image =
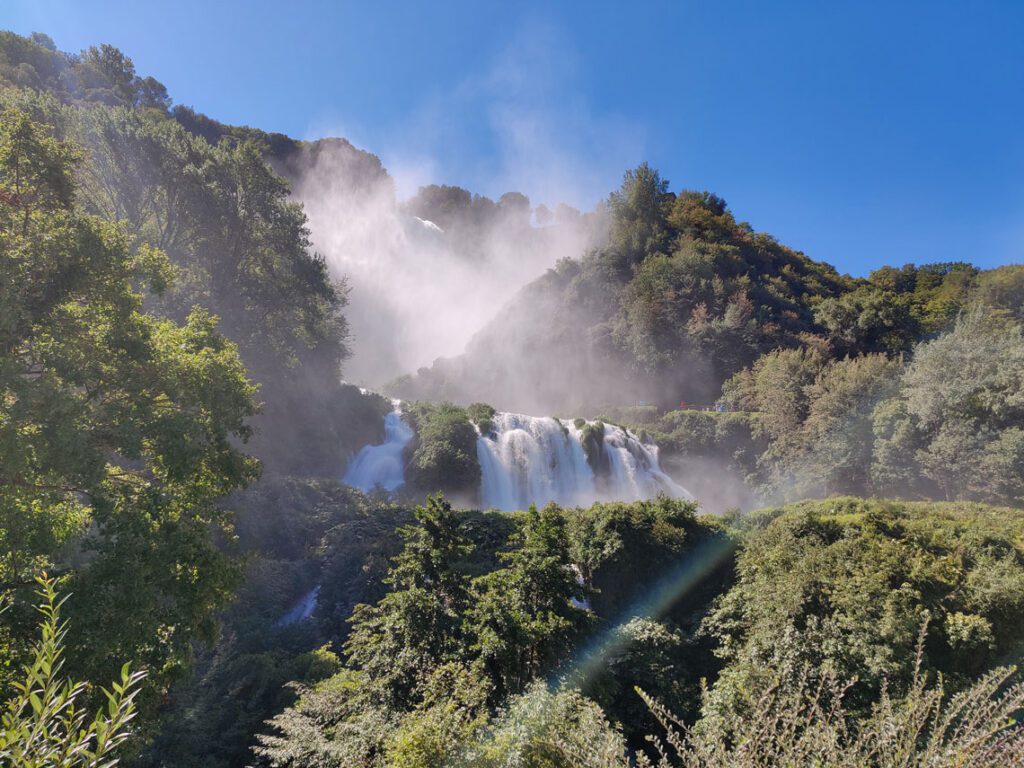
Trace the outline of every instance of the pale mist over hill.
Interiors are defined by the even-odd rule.
[[[454,187],[428,186],[406,201],[397,200],[394,182],[377,160],[342,141],[323,141],[314,146],[294,180],[294,197],[304,205],[315,249],[325,257],[333,272],[347,281],[354,354],[345,374],[352,381],[378,388],[401,375],[463,352],[475,332],[486,325],[518,290],[565,257],[575,257],[601,242],[607,228],[601,214],[583,214],[565,205],[537,210],[521,193],[508,193],[496,201]]]

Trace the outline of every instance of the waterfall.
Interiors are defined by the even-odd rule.
[[[321,587],[317,584],[313,589],[298,599],[288,611],[277,620],[276,625],[280,627],[288,626],[309,619],[313,614],[316,609]]]
[[[626,429],[612,425],[605,425],[603,440],[603,450],[610,464],[609,481],[606,491],[612,499],[633,501],[649,499],[663,492],[675,498],[694,498],[687,490],[673,481],[660,467],[657,446],[644,443]]]
[[[393,410],[384,417],[385,439],[381,444],[364,446],[349,464],[342,481],[367,493],[378,487],[390,492],[404,484],[403,450],[414,436],[412,428],[403,420],[400,400],[392,400]]]
[[[586,505],[603,500],[635,501],[650,498],[662,492],[674,497],[693,498],[660,469],[657,446],[646,444],[629,431],[617,426],[584,421],[580,427],[571,421],[497,412],[491,420],[491,430],[477,437],[477,455],[482,473],[481,500],[484,507],[506,510],[524,509],[532,503],[540,506],[552,501],[562,505]],[[589,439],[592,453],[589,460],[584,445]]]

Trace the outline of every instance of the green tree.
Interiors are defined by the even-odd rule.
[[[1019,383],[1024,379],[1024,333],[1019,325],[1008,324],[1000,317],[980,309],[963,315],[950,332],[918,347],[902,379],[896,402],[881,406],[875,421],[877,433],[875,471],[880,489],[904,487],[886,462],[900,454],[911,455],[925,492],[933,491],[948,499],[972,499],[1017,505],[1024,499],[1024,397]]]
[[[807,444],[804,438],[804,425],[811,407],[809,390],[826,364],[822,355],[813,348],[775,349],[759,357],[751,367],[735,374],[723,384],[721,401],[730,409],[757,413],[757,419],[751,422],[753,438],[767,437],[767,447],[752,463],[747,481],[767,497],[775,497],[781,490],[790,494],[797,489],[797,478],[801,475],[800,460],[806,457]]]
[[[458,768],[503,768],[507,766],[522,766],[526,768],[627,768],[626,745],[618,729],[610,723],[601,708],[574,689],[551,690],[545,683],[538,681],[520,696],[514,697],[486,728],[478,731],[477,736],[452,764]]]
[[[620,188],[609,196],[609,206],[612,218],[611,240],[613,248],[618,250],[627,267],[642,260],[646,255],[665,250],[668,244],[667,214],[674,197],[668,190],[668,181],[662,178],[658,172],[647,163],[643,163],[636,168],[625,172]]]
[[[951,696],[945,681],[931,682],[926,672],[915,670],[909,692],[904,696],[885,695],[867,718],[848,705],[846,695],[853,682],[826,673],[824,682],[800,674],[792,684],[776,683],[745,692],[750,708],[727,713],[724,717],[686,726],[664,706],[641,690],[640,694],[659,722],[661,735],[650,738],[659,757],[656,768],[744,768],[773,765],[796,766],[811,765],[832,768],[960,766],[999,768],[1024,761],[1024,732],[1017,722],[1024,700],[1024,686],[1014,668],[1003,668],[986,674],[965,690]],[[645,754],[636,763],[641,768],[655,768]]]
[[[464,750],[465,746],[489,719],[487,701],[490,685],[485,676],[480,673],[478,665],[471,668],[455,665],[446,665],[437,670],[427,683],[423,702],[414,710],[404,717],[386,744],[386,761],[389,768],[444,768],[453,764]]]
[[[351,670],[344,670],[311,688],[301,687],[299,701],[267,722],[275,733],[258,735],[253,750],[260,766],[268,765],[277,768],[348,768],[353,765],[362,768],[384,768],[385,744],[395,732],[401,720],[388,709],[367,702],[365,677]]]
[[[921,336],[921,329],[914,316],[911,298],[904,294],[863,286],[836,298],[828,298],[822,301],[815,310],[815,320],[826,329],[829,339],[840,355],[851,355],[880,352],[891,354],[908,351]]]
[[[867,494],[871,491],[870,476],[874,443],[874,427],[873,414],[878,403],[893,394],[898,386],[903,364],[878,353],[835,361],[825,366],[806,391],[810,404],[802,429],[804,449],[793,447],[786,461],[794,465],[792,473],[797,483],[796,490],[807,495]]]
[[[472,549],[460,532],[458,516],[448,503],[437,496],[415,510],[415,524],[399,529],[405,545],[385,580],[392,590],[375,605],[358,604],[351,618],[352,632],[345,645],[349,664],[365,674],[388,708],[402,710],[415,704],[425,680],[442,664],[461,660],[468,651],[462,620],[470,605],[469,580],[461,565]]]
[[[253,393],[234,346],[218,333],[214,318],[196,309],[182,325],[146,314],[137,284],[160,290],[174,275],[162,253],[143,245],[133,249],[121,227],[81,213],[74,205],[74,173],[81,160],[80,150],[58,138],[38,117],[44,116],[32,102],[4,104],[0,130],[0,523],[0,583],[5,591],[22,589],[44,567],[68,579],[75,595],[67,605],[74,629],[67,637],[86,679],[108,674],[111,657],[134,658],[147,666],[156,680],[164,681],[187,656],[196,632],[210,634],[214,609],[227,597],[236,572],[227,555],[214,543],[214,535],[226,533],[228,520],[217,500],[257,475],[258,465],[237,447],[250,433],[245,421],[254,413]],[[29,631],[23,612],[11,611],[16,634]]]
[[[441,493],[464,496],[475,495],[480,484],[480,469],[476,452],[477,432],[466,409],[446,402],[437,404],[425,403],[414,403],[409,406],[408,412],[416,427],[416,443],[409,461],[407,481],[425,493]],[[474,416],[482,415],[475,409]]]
[[[974,291],[971,296],[971,302],[1005,314],[1018,323],[1024,323],[1024,265],[1017,264],[1004,266],[979,273],[976,280]]]
[[[133,249],[144,244],[163,250],[181,275],[161,296],[148,298],[149,309],[182,322],[197,304],[219,315],[221,331],[237,344],[248,371],[260,385],[265,407],[253,424],[259,429],[252,449],[275,470],[333,474],[344,459],[346,441],[340,423],[348,409],[332,407],[343,398],[339,384],[341,364],[349,354],[347,325],[342,312],[347,300],[345,284],[331,279],[325,260],[312,250],[302,207],[289,199],[289,185],[264,162],[264,148],[253,141],[223,140],[214,146],[160,112],[93,105],[62,114],[70,132],[89,150],[81,169],[80,199],[87,211],[110,221],[123,222]]]
[[[820,355],[812,349],[780,349],[761,356],[749,370],[738,373],[724,385],[722,401],[734,409],[761,413],[761,424],[776,441],[786,441],[797,433],[807,416],[810,406],[807,388],[813,384],[824,363]]]
[[[969,504],[875,502],[838,497],[763,512],[736,562],[738,581],[721,599],[702,627],[719,641],[716,652],[727,663],[713,688],[708,713],[743,713],[745,695],[784,669],[834,675],[840,680],[858,678],[846,697],[850,708],[866,710],[877,698],[884,681],[894,693],[903,691],[914,675],[917,639],[925,619],[931,623],[922,663],[945,674],[957,687],[995,665],[1019,658],[1023,650],[1017,628],[1024,617],[1024,599],[1016,593],[1024,583],[1024,562],[1019,537],[1021,512]]]
[[[510,540],[511,549],[499,555],[507,565],[474,581],[475,598],[471,621],[475,645],[489,675],[494,681],[497,700],[523,692],[530,681],[563,661],[592,616],[582,605],[588,595],[571,566],[564,519],[558,507],[550,505],[539,511],[532,504],[520,528]]]
[[[696,717],[700,690],[698,682],[701,677],[707,677],[714,667],[702,665],[707,660],[684,634],[667,623],[647,618],[635,617],[616,628],[613,648],[598,679],[589,682],[584,691],[622,726],[622,730],[631,741],[639,741],[656,727],[656,722],[635,690],[640,688],[679,715],[689,718]]]
[[[638,599],[644,597],[653,584],[685,554],[686,550],[718,532],[716,525],[697,520],[695,502],[660,496],[651,500],[632,503],[619,502],[597,503],[586,509],[567,511],[572,561],[578,565],[586,583],[594,589],[591,601],[595,611],[602,616],[617,619]]]

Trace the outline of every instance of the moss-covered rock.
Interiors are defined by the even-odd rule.
[[[469,419],[477,428],[481,434],[486,435],[490,434],[493,429],[493,424],[492,420],[496,412],[493,407],[485,403],[476,402],[470,405],[466,410]]]
[[[436,404],[418,402],[407,405],[406,412],[417,434],[406,449],[407,462],[406,481],[423,493],[442,492],[461,503],[474,502],[479,492],[481,473],[476,451],[477,433],[466,409],[449,403]]]
[[[585,422],[580,429],[580,440],[588,462],[596,475],[601,476],[607,473],[608,465],[608,458],[604,450],[605,423],[599,420],[591,422]]]

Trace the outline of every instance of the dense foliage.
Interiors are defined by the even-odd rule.
[[[943,673],[947,680],[958,685],[1005,660],[1021,658],[1024,646],[1020,630],[1024,623],[1024,551],[1020,537],[1024,516],[1020,511],[968,504],[930,505],[919,503],[869,502],[850,498],[800,503],[781,510],[765,510],[746,524],[758,527],[773,520],[748,541],[737,561],[737,583],[721,600],[702,628],[716,638],[716,653],[727,663],[707,705],[713,710],[738,711],[745,694],[784,669],[831,673],[841,680],[858,679],[845,695],[849,707],[876,701],[884,682],[893,690],[904,690],[919,664]],[[928,623],[928,635],[920,660],[914,656],[921,625]]]
[[[197,307],[180,323],[145,312],[138,284],[161,290],[173,274],[164,254],[145,243],[133,243],[122,227],[85,213],[75,203],[75,171],[82,153],[53,132],[37,102],[5,102],[0,127],[0,383],[0,544],[0,581],[5,591],[24,592],[42,567],[61,575],[75,593],[68,606],[75,630],[69,639],[83,674],[108,676],[111,657],[136,659],[161,680],[183,661],[195,634],[212,632],[213,611],[234,585],[234,570],[212,539],[228,522],[216,500],[256,476],[257,465],[239,450],[237,441],[251,434],[246,419],[254,413],[253,392],[234,345],[219,333],[211,316]],[[22,603],[10,611],[14,639],[31,628]]]
[[[543,412],[574,410],[587,403],[617,402],[627,390],[631,398],[672,403],[684,399],[708,402],[723,379],[771,348],[796,344],[807,334],[822,331],[814,319],[813,301],[839,295],[849,283],[829,266],[815,262],[736,221],[721,199],[708,193],[672,193],[657,172],[645,165],[629,172],[607,205],[611,228],[608,244],[578,259],[565,259],[531,286],[478,335],[463,358],[440,362],[404,387],[423,396],[468,399],[484,396],[505,406]]]
[[[398,529],[405,543],[384,580],[390,591],[376,603],[356,606],[345,647],[345,669],[306,690],[295,707],[272,720],[276,733],[262,737],[259,752],[272,765],[440,765],[445,759],[500,759],[510,750],[532,750],[529,742],[513,748],[505,741],[523,738],[504,731],[523,717],[572,741],[570,722],[579,717],[588,724],[587,737],[602,731],[618,746],[625,743],[607,724],[599,706],[575,693],[549,694],[538,681],[556,671],[568,672],[573,650],[600,631],[613,632],[615,652],[609,671],[579,681],[592,695],[620,716],[637,712],[639,699],[629,696],[631,683],[646,674],[653,690],[681,708],[697,687],[697,676],[659,681],[649,662],[680,674],[684,658],[700,644],[693,634],[716,591],[711,585],[675,602],[665,614],[634,619],[628,607],[635,594],[651,587],[669,564],[723,535],[712,521],[695,517],[692,503],[665,499],[634,505],[601,505],[588,512],[551,507],[510,516],[491,513],[478,521],[489,527],[514,519],[516,527],[504,537],[496,559],[478,576],[472,564],[475,545],[467,535],[475,521],[436,497],[415,511],[415,524]],[[560,710],[558,722],[544,722],[537,708]],[[638,735],[640,722],[630,724],[630,732]],[[710,585],[728,578],[726,569]],[[578,557],[585,569],[571,567]],[[627,584],[620,576],[632,572]]]
[[[0,627],[1,677],[26,656],[33,626],[30,596],[34,575],[48,567],[69,590],[71,671],[88,681],[110,679],[115,659],[133,659],[150,673],[141,704],[149,726],[161,691],[187,668],[195,639],[214,640],[219,609],[231,598],[242,574],[232,549],[231,515],[223,497],[258,476],[258,463],[240,450],[246,440],[272,473],[300,468],[311,474],[337,474],[347,454],[381,435],[381,403],[339,383],[339,367],[347,352],[344,285],[333,283],[322,260],[310,251],[303,212],[288,199],[288,187],[263,161],[273,148],[258,131],[223,131],[212,144],[183,120],[157,82],[137,75],[129,58],[107,45],[74,56],[58,53],[45,35],[27,39],[6,32],[0,35],[0,310],[3,339],[0,343],[0,547],[0,590],[16,599]]]
[[[467,410],[448,403],[434,404],[418,402],[410,405],[406,410],[416,432],[415,440],[407,448],[408,483],[427,493],[443,492],[470,504],[475,503],[481,475],[476,452],[477,432]]]
[[[730,557],[659,615],[644,614],[645,599],[670,563],[695,558],[721,533],[679,502],[598,505],[589,510],[533,510],[521,517],[494,569],[473,578],[466,566],[471,547],[460,515],[436,499],[415,512],[416,524],[403,530],[405,545],[385,580],[392,591],[374,605],[356,608],[343,669],[323,682],[302,688],[298,703],[274,719],[258,750],[268,765],[487,765],[514,757],[529,766],[624,765],[631,749],[658,758],[642,738],[686,722],[687,736],[674,732],[670,742],[700,764],[760,765],[742,761],[747,750],[808,750],[831,740],[828,764],[849,765],[853,755],[871,765],[888,765],[902,729],[925,736],[914,760],[937,754],[1014,755],[989,734],[968,748],[933,709],[947,706],[945,695],[926,680],[941,671],[945,692],[965,691],[944,712],[955,718],[969,700],[996,732],[1005,726],[996,716],[1019,706],[1019,688],[1003,689],[1008,672],[988,672],[1021,656],[1023,553],[1020,511],[975,505],[883,503],[847,499],[768,510],[735,520],[740,549],[733,584]],[[584,662],[558,667],[572,648],[585,650]],[[861,754],[874,743],[879,751],[874,759]],[[579,581],[569,564],[582,563]]]
[[[657,768],[757,768],[768,765],[813,765],[825,768],[884,768],[937,766],[991,768],[1017,764],[1024,759],[1024,732],[1015,721],[1024,703],[1024,685],[1011,670],[1002,669],[984,675],[969,688],[952,697],[941,681],[931,684],[924,673],[916,672],[910,692],[898,699],[884,694],[869,716],[859,718],[844,705],[847,683],[828,674],[826,681],[815,683],[803,678],[794,686],[775,685],[759,695],[754,705],[756,720],[737,712],[709,727],[687,728],[671,712],[648,697],[643,697],[657,714],[665,736],[653,742],[658,753]],[[629,765],[621,759],[576,763],[597,768]],[[647,767],[656,765],[642,756],[637,764]]]
[[[130,59],[109,45],[89,49],[78,57],[57,52],[44,35],[32,40],[3,32],[0,36],[0,84],[20,86],[20,97],[36,104],[37,116],[54,132],[83,148],[75,175],[75,204],[84,212],[121,225],[129,249],[148,246],[162,250],[179,275],[160,296],[147,299],[147,309],[182,322],[196,305],[219,316],[219,330],[235,343],[250,375],[260,386],[261,414],[250,422],[257,428],[252,450],[274,471],[334,475],[348,454],[361,446],[359,423],[372,411],[340,390],[340,364],[349,355],[347,326],[343,314],[347,288],[329,275],[323,259],[311,250],[302,207],[289,200],[289,185],[266,164],[271,159],[281,171],[304,161],[305,146],[251,129],[231,129],[183,108],[171,109],[166,91],[155,80],[138,76]]]
[[[905,497],[975,500],[1014,505],[1024,504],[1024,446],[1021,429],[1024,403],[1020,383],[1024,378],[1024,338],[1021,327],[993,308],[979,307],[960,316],[952,329],[933,340],[918,344],[910,361],[876,354],[830,360],[804,350],[779,350],[764,357],[726,383],[723,400],[732,408],[758,413],[757,426],[769,446],[752,462],[747,459],[748,479],[768,496],[788,498],[836,493]]]

